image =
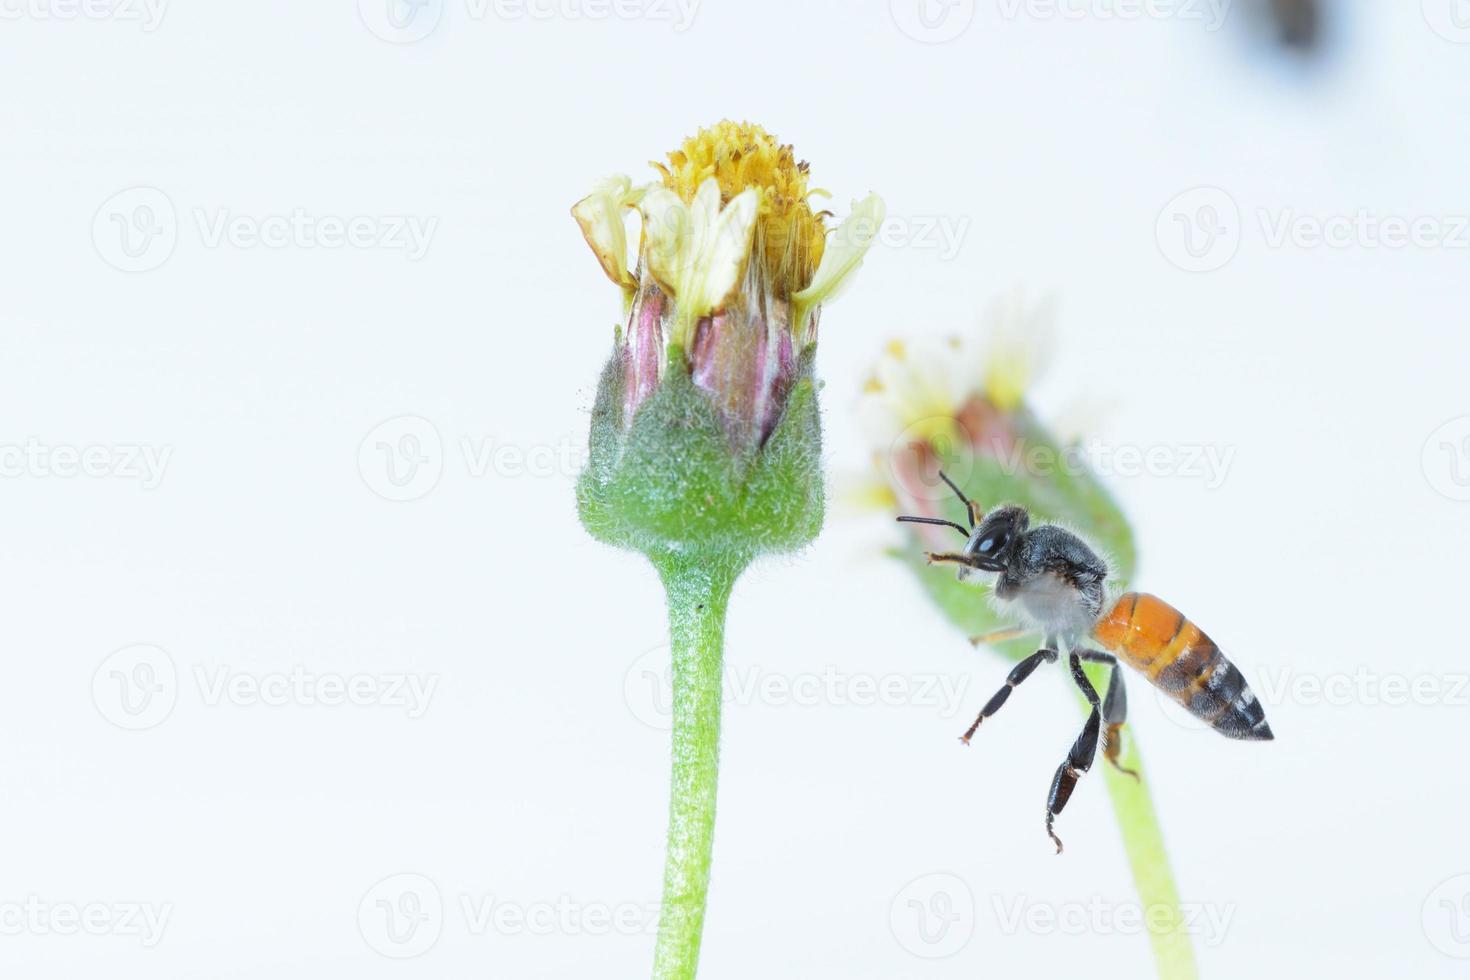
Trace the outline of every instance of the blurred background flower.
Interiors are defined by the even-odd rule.
[[[1032,411],[1025,400],[1028,387],[1045,368],[1052,341],[1053,300],[1030,300],[1017,290],[990,304],[975,335],[890,342],[874,364],[857,408],[871,442],[872,471],[855,496],[889,515],[909,514],[967,523],[965,508],[939,476],[940,469],[986,511],[1001,504],[1021,504],[1034,518],[1064,525],[1091,542],[1110,567],[1109,586],[1117,594],[1133,574],[1135,551],[1129,524],[1110,494],[1090,471],[1076,441],[1060,441]],[[1194,977],[1196,968],[1137,746],[1126,726],[1120,766],[1141,774],[1137,781],[1110,766],[1094,766],[1106,781],[1142,903],[1174,911],[1149,932],[1160,977]],[[1011,627],[993,609],[987,592],[946,566],[928,564],[924,552],[953,550],[953,530],[941,526],[902,524],[903,543],[889,553],[907,565],[936,607],[964,636],[975,637]],[[1015,661],[1037,651],[1038,637],[1011,637],[990,644],[1002,656]],[[1104,672],[1091,665],[1087,670],[1098,691],[1106,687]],[[1005,670],[994,670],[995,687],[1002,685]]]

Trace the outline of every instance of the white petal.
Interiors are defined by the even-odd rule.
[[[630,179],[625,176],[606,178],[595,186],[592,193],[573,206],[572,213],[589,245],[593,250],[605,272],[614,283],[627,287],[634,286],[634,280],[628,269],[625,211],[632,196]]]
[[[750,250],[760,198],[759,192],[749,187],[733,199],[706,230],[695,257],[689,295],[680,299],[690,304],[693,316],[701,316],[720,308],[736,285]],[[714,183],[711,179],[703,185],[699,196]],[[716,186],[715,199],[718,203],[718,190]]]
[[[855,203],[850,214],[827,239],[822,258],[809,286],[792,296],[802,309],[809,309],[833,298],[861,264],[866,253],[879,230],[886,213],[883,201],[875,194],[870,194],[866,199]]]
[[[684,251],[687,247],[691,222],[689,210],[677,194],[661,186],[650,188],[644,193],[639,206],[644,218],[644,254],[650,272],[665,291],[677,297],[684,273],[685,260]]]

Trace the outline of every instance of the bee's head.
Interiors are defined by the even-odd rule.
[[[1001,572],[1005,569],[1021,536],[1029,527],[1029,515],[1024,508],[1017,506],[1002,506],[988,512],[969,536],[964,552],[976,560],[975,566],[987,571]]]

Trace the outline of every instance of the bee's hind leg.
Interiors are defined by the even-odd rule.
[[[1092,706],[1082,731],[1072,745],[1067,758],[1058,768],[1054,776],[1047,800],[1046,831],[1056,846],[1057,854],[1062,853],[1063,843],[1053,830],[1054,819],[1061,813],[1069,799],[1081,774],[1089,771],[1096,755],[1101,721],[1101,699],[1083,671],[1078,653],[1074,652],[1069,655],[1070,670],[1074,681]]]
[[[1127,716],[1127,701],[1122,669],[1115,656],[1095,650],[1082,649],[1077,652],[1080,658],[1085,661],[1109,665],[1111,669],[1108,687],[1103,703],[1102,716],[1105,727],[1103,738],[1105,759],[1117,770],[1131,776],[1136,780],[1141,779],[1138,772],[1122,765],[1120,761],[1122,746],[1121,731]]]

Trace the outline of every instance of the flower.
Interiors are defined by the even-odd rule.
[[[906,514],[966,522],[966,508],[938,475],[940,469],[985,510],[1009,503],[1023,505],[1036,521],[1059,523],[1080,531],[1108,557],[1110,585],[1120,590],[1131,576],[1135,560],[1132,535],[1123,514],[1089,469],[1056,440],[1027,403],[1028,387],[1045,366],[1050,337],[1051,302],[1029,303],[1015,291],[988,307],[980,337],[890,343],[876,361],[857,406],[871,441],[875,479],[861,497],[879,503],[890,517]],[[1162,977],[1195,976],[1188,936],[1178,928],[1178,899],[1146,781],[1135,781],[1112,766],[1102,766],[1142,904],[1170,913],[1148,931]],[[904,523],[905,541],[889,553],[906,564],[925,594],[961,634],[983,641],[1013,661],[1036,652],[1037,637],[1017,637],[969,576],[926,562],[925,551],[952,551],[958,542],[951,528]],[[1138,773],[1144,771],[1136,738],[1128,737],[1119,766]],[[1106,683],[1096,664],[1084,666],[1099,691]]]
[[[882,201],[870,194],[835,231],[826,228],[827,212],[813,209],[807,165],[757,125],[724,122],[690,137],[657,168],[661,180],[638,187],[627,177],[606,178],[571,211],[606,275],[622,292],[626,316],[601,377],[592,413],[588,462],[577,484],[579,516],[598,540],[646,554],[660,575],[668,602],[672,672],[672,778],[663,897],[653,976],[692,978],[697,967],[709,877],[717,784],[724,621],[734,582],[755,557],[803,547],[820,531],[825,507],[820,430],[813,365],[821,306],[853,278],[883,218]],[[629,225],[639,223],[637,259],[630,267]]]
[[[884,217],[883,203],[875,194],[854,203],[849,217],[833,231],[827,228],[828,211],[813,209],[812,199],[823,192],[808,187],[808,166],[759,126],[725,121],[697,133],[655,166],[661,180],[635,187],[629,177],[607,178],[573,208],[573,215],[608,277],[625,291],[627,322],[617,344],[625,373],[623,423],[627,427],[671,367],[687,367],[696,386],[709,393],[732,440],[739,445],[760,444],[770,437],[801,369],[801,358],[815,343],[822,304],[834,297],[859,267]],[[642,224],[636,267],[630,270],[625,221],[634,213]]]
[[[941,466],[962,482],[979,467],[1020,468],[1024,451],[1050,441],[1025,408],[1025,390],[1044,369],[1049,354],[1054,304],[1049,298],[1030,303],[1023,291],[1014,290],[988,305],[977,334],[916,341],[891,341],[874,364],[858,404],[858,414],[872,446],[877,486],[863,489],[862,497],[887,501],[904,513],[938,517],[953,499],[936,474]],[[933,531],[915,525],[915,532],[934,545]]]

